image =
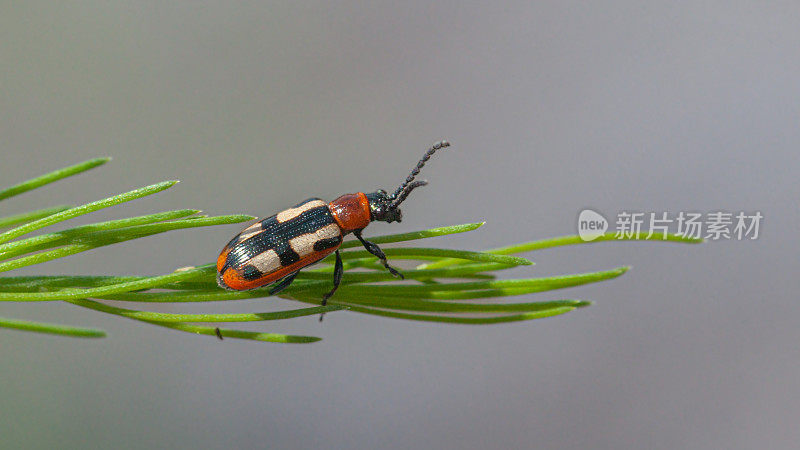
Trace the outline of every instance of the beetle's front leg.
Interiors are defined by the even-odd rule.
[[[392,267],[388,264],[386,256],[382,250],[375,244],[371,242],[364,239],[361,234],[361,230],[354,230],[353,233],[359,241],[360,241],[367,251],[377,257],[388,271],[393,275],[402,279],[405,277],[398,271]]]

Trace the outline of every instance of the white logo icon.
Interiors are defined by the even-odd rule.
[[[588,242],[596,239],[605,233],[608,228],[608,220],[600,214],[590,209],[585,209],[580,212],[578,219],[578,233],[581,239]]]

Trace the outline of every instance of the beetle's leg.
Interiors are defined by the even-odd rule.
[[[323,296],[321,305],[326,306],[328,300],[336,291],[340,285],[343,274],[343,263],[340,254],[337,249],[335,253],[336,257],[334,271],[333,288],[327,293]],[[320,316],[319,321],[322,322],[325,313],[321,313]]]
[[[336,259],[335,260],[334,273],[333,288],[327,293],[323,296],[321,305],[326,306],[328,300],[336,291],[340,285],[343,273],[343,263],[338,249],[335,252]]]
[[[356,230],[352,232],[362,244],[368,252],[379,258],[381,262],[388,271],[393,275],[402,279],[405,277],[398,271],[390,266],[387,261],[386,256],[382,250],[375,244],[371,242],[364,239],[361,234],[361,230]]]
[[[298,270],[280,280],[280,282],[269,290],[269,295],[275,295],[287,288],[293,281],[299,272]]]

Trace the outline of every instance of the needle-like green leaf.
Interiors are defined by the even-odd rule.
[[[14,215],[7,216],[0,218],[0,228],[5,228],[22,224],[42,218],[72,208],[70,205],[60,205],[53,207],[40,209]]]
[[[387,248],[384,252],[387,256],[400,257],[403,259],[428,259],[455,258],[468,261],[490,262],[513,266],[520,265],[532,265],[533,263],[525,258],[493,254],[486,252],[477,252],[461,250],[457,250],[430,248],[409,248]],[[364,250],[342,253],[343,260],[363,258],[371,254]]]
[[[586,241],[578,236],[563,236],[554,238],[539,240],[497,248],[484,251],[488,253],[502,255],[518,254],[531,251],[570,245],[583,244],[611,241],[653,241],[657,242],[662,241],[694,244],[703,242],[703,239],[693,238],[674,234],[657,232],[649,233],[641,232],[628,236],[618,236],[614,233],[606,233],[591,241]],[[454,258],[450,258],[420,265],[416,268],[425,269],[440,268],[462,263],[463,262]]]
[[[19,255],[57,246],[64,243],[72,241],[80,237],[93,232],[114,230],[128,227],[177,219],[198,213],[200,210],[186,209],[165,212],[129,218],[109,221],[75,227],[65,230],[10,242],[0,245],[0,259],[5,259]]]
[[[106,163],[112,159],[109,156],[104,158],[97,158],[85,161],[65,168],[59,169],[41,176],[23,182],[5,189],[0,190],[0,200],[15,196],[67,177],[81,173]]]
[[[211,217],[193,219],[179,220],[168,222],[128,227],[118,230],[99,231],[82,236],[79,243],[67,245],[60,248],[0,263],[0,272],[3,272],[23,267],[41,263],[101,247],[177,229],[191,228],[235,223],[250,220],[252,216],[236,215]],[[0,258],[6,255],[0,254]]]
[[[7,242],[17,237],[56,223],[105,208],[153,194],[165,190],[177,183],[179,181],[166,181],[134,190],[63,211],[28,223],[0,234],[0,243]]]
[[[160,322],[176,323],[187,322],[243,322],[280,320],[320,314],[348,308],[338,305],[331,305],[282,311],[256,313],[222,314],[185,314],[163,313],[128,309],[111,306],[97,301],[81,299],[67,301],[70,303],[98,311],[109,313],[129,318]]]
[[[26,331],[49,334],[76,337],[105,337],[105,332],[101,330],[86,328],[73,327],[62,325],[28,321],[5,318],[0,318],[0,328],[5,328]]]
[[[373,237],[368,238],[370,241],[377,244],[393,243],[441,236],[466,232],[474,230],[483,226],[486,222],[473,223],[435,228],[413,232]],[[357,247],[362,246],[358,240],[344,242],[341,246],[342,249]]]

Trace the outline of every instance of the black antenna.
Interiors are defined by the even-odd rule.
[[[428,185],[428,181],[420,180],[419,181],[415,181],[409,184],[400,194],[389,206],[391,208],[395,208],[406,199],[412,190],[418,187]]]
[[[405,180],[389,198],[393,200],[389,207],[391,208],[395,208],[407,198],[411,191],[417,187],[426,185],[427,181],[420,181],[412,183],[422,168],[434,153],[441,148],[450,147],[450,142],[443,140],[436,143],[427,150],[416,166]]]

